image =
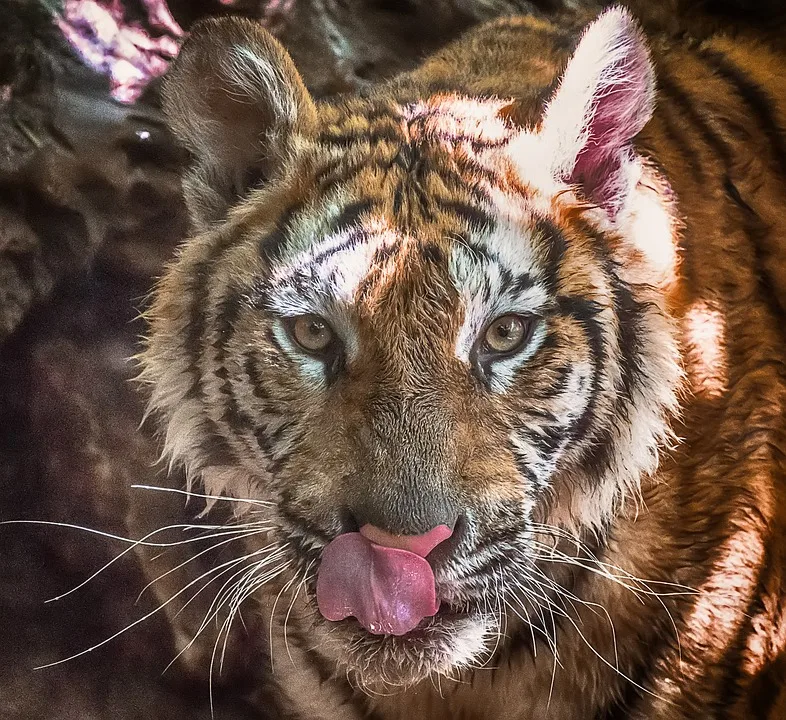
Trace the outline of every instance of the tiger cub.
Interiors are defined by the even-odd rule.
[[[196,159],[184,189],[197,233],[182,249],[155,292],[142,362],[168,455],[205,495],[232,498],[240,527],[250,528],[233,586],[235,606],[250,595],[257,599],[273,665],[264,689],[277,717],[313,719],[723,719],[786,718],[784,588],[786,531],[786,74],[782,57],[750,38],[713,37],[698,44],[645,37],[628,11],[612,7],[583,29],[527,17],[501,19],[473,30],[408,73],[365,93],[318,102],[311,98],[286,51],[257,23],[230,17],[197,25],[167,80],[165,102],[171,126]]]

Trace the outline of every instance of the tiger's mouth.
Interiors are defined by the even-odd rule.
[[[299,566],[312,569],[305,583],[308,625],[317,654],[344,667],[362,686],[387,691],[411,686],[433,674],[453,675],[458,668],[485,664],[499,642],[499,614],[489,610],[500,603],[488,595],[493,586],[486,569],[471,561],[472,549],[467,542],[467,519],[462,517],[450,528],[434,529],[419,536],[392,536],[376,527],[348,525],[343,533],[330,537],[316,536],[299,523],[293,523],[287,536]]]
[[[410,687],[435,675],[455,676],[456,671],[471,666],[481,666],[490,661],[496,647],[494,640],[499,634],[493,620],[482,610],[483,604],[479,602],[458,608],[447,602],[441,602],[434,615],[422,619],[414,628],[401,635],[371,633],[355,618],[351,616],[338,621],[330,621],[319,616],[311,627],[317,641],[318,653],[344,667],[360,687],[373,691],[393,692]]]

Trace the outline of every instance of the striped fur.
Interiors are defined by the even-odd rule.
[[[583,32],[529,18],[506,19],[480,27],[408,73],[365,95],[314,103],[283,49],[253,22],[214,20],[196,28],[166,87],[171,122],[197,156],[188,197],[199,233],[184,246],[155,293],[142,364],[168,457],[209,493],[271,501],[274,540],[288,549],[292,582],[304,582],[288,616],[294,664],[279,660],[270,681],[282,716],[309,718],[777,718],[784,710],[783,548],[786,517],[786,399],[784,309],[786,298],[786,87],[781,56],[750,38],[713,37],[698,44],[645,41],[629,14],[612,9]],[[444,610],[410,637],[371,637],[352,622],[328,623],[315,612],[313,572],[324,544],[362,519],[403,534],[420,533],[458,513],[463,523],[450,552],[432,559]],[[517,355],[490,360],[477,350],[488,322],[512,312],[532,319],[532,336]],[[324,360],[302,352],[288,330],[287,318],[313,313],[326,319],[343,346]],[[258,592],[270,618],[273,657],[285,650],[275,599],[291,582]]]

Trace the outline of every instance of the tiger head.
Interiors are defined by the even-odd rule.
[[[564,540],[602,536],[656,465],[676,406],[681,367],[670,308],[675,258],[675,224],[665,181],[631,144],[653,113],[654,81],[648,50],[631,16],[612,9],[587,28],[562,74],[558,63],[534,56],[516,98],[478,90],[481,81],[463,80],[448,51],[366,96],[315,102],[283,48],[259,25],[243,19],[206,20],[194,29],[169,77],[164,96],[172,127],[196,159],[184,189],[197,234],[183,248],[156,291],[142,364],[165,435],[165,452],[210,494],[242,498],[238,512],[261,506],[275,525],[274,539],[287,555],[291,582],[303,581],[319,650],[365,683],[404,685],[480,662],[490,654],[503,615],[523,615],[537,594],[526,591],[541,558]],[[520,51],[544,42],[541,23],[523,18],[514,26],[535,38]],[[445,90],[451,73],[457,90]]]

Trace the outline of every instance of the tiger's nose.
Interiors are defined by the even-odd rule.
[[[444,524],[436,526],[424,534],[416,535],[395,535],[371,524],[365,524],[359,528],[360,534],[371,542],[377,545],[404,550],[420,556],[424,558],[441,543],[451,537],[453,533],[453,529]]]

